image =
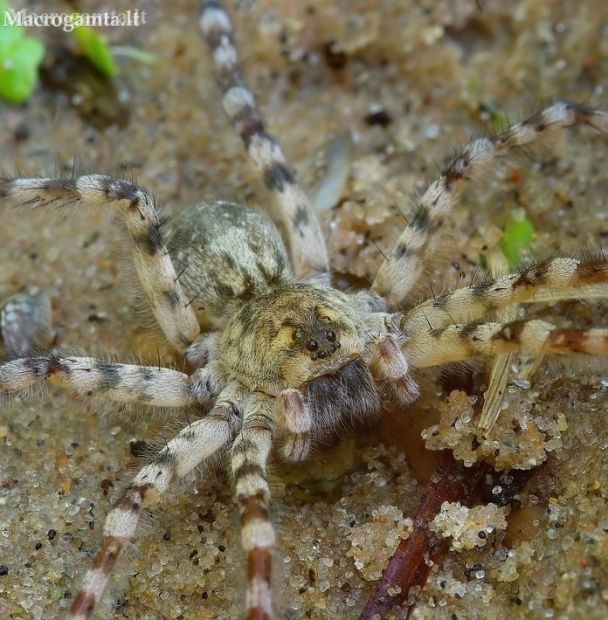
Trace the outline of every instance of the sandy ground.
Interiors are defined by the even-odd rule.
[[[300,177],[312,188],[324,176],[323,153],[334,136],[348,130],[353,138],[351,181],[344,190],[342,206],[322,216],[334,265],[364,280],[372,276],[414,198],[434,176],[443,158],[472,136],[496,129],[504,114],[516,120],[561,97],[607,107],[608,67],[608,8],[603,0],[560,3],[547,0],[410,2],[262,0],[258,2],[230,2],[248,80]],[[158,57],[153,67],[122,57],[119,90],[131,117],[126,127],[97,130],[81,118],[65,96],[39,88],[27,106],[0,105],[0,167],[10,174],[71,174],[72,169],[130,172],[173,212],[201,198],[223,196],[263,206],[268,198],[222,114],[205,49],[198,36],[196,3],[183,0],[167,4],[139,1],[148,22],[138,29],[108,29],[111,44],[135,46]],[[532,415],[567,421],[544,467],[520,495],[519,521],[505,540],[489,540],[485,550],[451,554],[433,570],[413,618],[606,618],[608,614],[608,446],[606,365],[577,361],[542,366],[525,400]],[[53,387],[43,396],[10,404],[0,414],[0,566],[0,616],[8,618],[59,618],[65,613],[100,542],[103,517],[142,460],[130,455],[130,440],[161,442],[186,420],[158,420],[146,411],[136,417],[94,414],[91,405]],[[280,540],[274,559],[277,618],[357,618],[373,586],[372,575],[396,540],[391,516],[386,535],[377,532],[380,506],[396,507],[412,517],[422,490],[400,452],[409,442],[408,430],[391,448],[368,438],[322,454],[316,462],[293,471],[273,469],[274,517]],[[23,289],[39,289],[51,296],[58,352],[83,351],[112,358],[180,366],[160,337],[150,332],[135,303],[121,226],[110,212],[29,213],[3,210],[0,231],[0,299]],[[531,160],[517,159],[515,169],[500,168],[466,195],[442,255],[417,292],[421,297],[467,278],[483,253],[496,244],[511,209],[524,208],[538,231],[532,250],[539,255],[595,251],[608,235],[605,168],[606,136],[583,128]],[[243,608],[244,566],[230,488],[223,474],[212,472],[209,478],[154,508],[130,558],[123,562],[105,613],[116,618],[236,618]],[[607,325],[602,306],[563,303],[540,312],[564,326]],[[433,377],[423,379],[427,391],[419,410],[432,414],[447,397]],[[374,544],[354,557],[350,546],[355,533]],[[106,10],[111,3],[77,2],[80,11]],[[46,29],[30,33],[51,42],[62,34]],[[333,480],[330,493],[322,497],[317,480]],[[25,124],[30,136],[18,141],[14,133]],[[44,10],[65,10],[65,6],[49,1]],[[117,11],[133,8],[132,3],[117,0]],[[424,455],[411,465],[424,469]]]

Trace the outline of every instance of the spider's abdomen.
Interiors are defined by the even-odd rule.
[[[245,304],[290,280],[292,276],[285,247],[277,230],[270,221],[258,213],[239,205],[224,201],[219,201],[212,203],[202,203],[186,209],[169,222],[166,232],[166,242],[184,291],[187,297],[194,300],[192,304],[201,325],[207,329],[217,329],[223,327],[229,318]]]

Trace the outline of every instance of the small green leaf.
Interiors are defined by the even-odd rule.
[[[24,27],[16,25],[5,25],[0,28],[0,97],[12,103],[22,103],[30,97],[36,85],[38,77],[38,68],[44,56],[45,50],[43,43],[35,39],[26,36]],[[6,2],[0,1],[0,15],[3,19],[5,13],[11,9]]]
[[[73,33],[85,56],[103,73],[109,77],[113,77],[117,75],[118,69],[109,49],[104,37],[99,34],[92,28],[85,25],[74,27]],[[73,13],[74,19],[78,22],[79,13]]]
[[[522,210],[520,213],[514,213],[507,221],[501,243],[502,250],[506,257],[511,267],[519,265],[530,247],[532,240],[536,233],[535,227],[530,220],[526,218],[525,214]]]
[[[0,96],[12,103],[22,103],[30,97],[36,85],[38,78],[38,68],[44,56],[45,50],[44,46],[40,41],[29,38],[25,38],[12,47],[9,54],[0,59]]]

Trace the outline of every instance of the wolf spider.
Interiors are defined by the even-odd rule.
[[[554,258],[427,300],[405,313],[402,304],[437,248],[445,222],[470,179],[495,165],[495,161],[556,131],[581,124],[608,131],[608,113],[567,102],[555,103],[496,136],[472,141],[453,157],[417,203],[414,212],[368,290],[346,293],[331,286],[328,256],[316,214],[288,168],[278,143],[267,133],[253,97],[241,76],[229,17],[218,1],[205,2],[199,24],[212,53],[223,94],[223,107],[279,206],[291,254],[273,225],[264,216],[226,200],[199,204],[185,210],[163,227],[153,196],[131,181],[99,174],[66,178],[0,179],[0,198],[17,207],[62,207],[82,202],[102,209],[111,206],[124,220],[131,236],[136,270],[155,317],[168,342],[196,369],[189,375],[172,369],[114,363],[89,357],[29,356],[0,365],[0,393],[26,395],[46,380],[80,394],[117,402],[178,409],[197,407],[206,414],[187,425],[135,476],[106,518],[103,542],[68,613],[71,620],[91,617],[106,588],[112,569],[134,536],[142,510],[154,504],[184,476],[219,453],[229,454],[247,561],[247,618],[259,620],[274,615],[270,581],[275,532],[269,518],[268,460],[274,447],[288,461],[306,460],[315,444],[356,420],[376,420],[383,400],[405,408],[420,394],[412,371],[481,356],[496,356],[522,348],[542,354],[608,353],[608,330],[564,330],[542,320],[497,321],[497,312],[514,304],[602,297],[608,293],[608,261]]]

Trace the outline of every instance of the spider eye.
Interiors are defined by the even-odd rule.
[[[307,350],[312,352],[317,350],[319,346],[318,342],[314,339],[311,338],[306,345]]]
[[[319,320],[327,323],[331,323],[332,322],[330,317],[326,316],[323,316],[319,318]]]
[[[302,334],[301,330],[297,329],[292,332],[292,340],[295,341],[301,338]]]
[[[329,329],[326,333],[326,337],[328,341],[333,342],[336,340],[336,335],[334,331],[330,330]]]

